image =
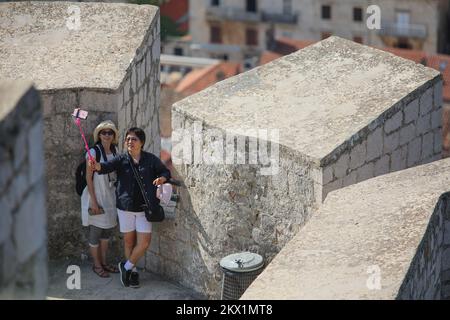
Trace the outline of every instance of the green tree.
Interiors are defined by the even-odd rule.
[[[165,41],[169,36],[181,36],[185,34],[184,32],[179,31],[176,22],[171,19],[171,18],[167,16],[161,15],[160,19],[161,35],[161,41]],[[142,5],[143,4],[158,6],[158,7],[165,1],[163,0],[132,0],[131,3]]]

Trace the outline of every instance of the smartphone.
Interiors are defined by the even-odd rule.
[[[86,120],[88,116],[88,111],[83,110],[79,108],[75,108],[72,114],[75,118],[79,118],[85,120]]]

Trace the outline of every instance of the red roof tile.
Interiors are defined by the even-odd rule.
[[[170,0],[160,5],[160,13],[162,16],[166,16],[176,23],[181,19],[189,14],[189,7],[188,0]],[[188,31],[188,22],[183,22],[179,23],[179,27],[178,27],[180,31]]]
[[[187,74],[179,83],[175,89],[176,92],[187,96],[193,94],[202,90],[222,80],[238,74],[240,73],[240,64],[231,62],[222,62],[198,70],[194,70]]]
[[[260,58],[260,65],[263,65],[274,60],[279,58],[283,56],[282,54],[277,53],[270,51],[266,51],[264,52],[263,52]]]
[[[448,55],[432,55],[427,58],[427,62],[426,65],[439,71],[440,71],[443,76],[444,85],[443,86],[443,97],[444,101],[450,102],[450,56]]]
[[[425,52],[417,50],[402,49],[398,48],[388,47],[384,47],[382,48],[378,48],[378,49],[389,52],[395,55],[402,57],[406,59],[411,60],[417,63],[422,63],[426,59],[427,55]]]

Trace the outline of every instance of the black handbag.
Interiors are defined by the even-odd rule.
[[[141,191],[145,203],[143,206],[143,211],[144,209],[146,219],[150,222],[160,222],[164,220],[165,218],[165,214],[164,210],[159,204],[151,205],[147,197],[145,190],[143,186],[143,183],[132,162],[129,155],[128,154],[128,159],[134,175],[135,179],[137,182]]]

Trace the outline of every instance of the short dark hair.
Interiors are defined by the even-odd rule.
[[[142,143],[142,148],[144,147],[146,138],[145,131],[144,133],[143,129],[137,127],[133,127],[129,129],[128,129],[125,135],[125,139],[127,137],[129,133],[134,133],[139,139]]]

